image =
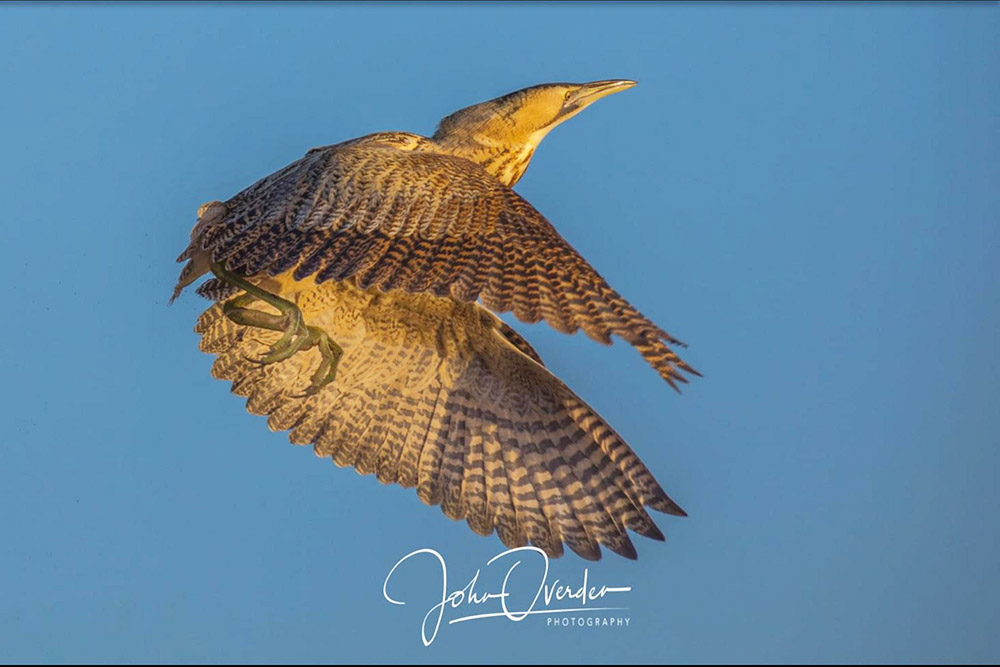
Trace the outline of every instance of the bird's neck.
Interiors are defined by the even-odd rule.
[[[434,140],[442,152],[467,159],[478,164],[503,183],[509,187],[517,183],[525,172],[535,151],[545,132],[540,131],[519,136],[519,133],[508,131],[502,133],[485,130],[476,132],[458,132],[435,135]]]

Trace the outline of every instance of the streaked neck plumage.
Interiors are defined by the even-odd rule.
[[[509,187],[517,183],[525,172],[541,138],[529,136],[515,141],[486,133],[478,133],[466,136],[457,135],[434,136],[434,141],[446,153],[472,161],[480,165],[499,180]]]
[[[514,114],[487,104],[463,110],[444,119],[431,139],[446,153],[467,159],[480,165],[508,187],[517,183],[525,172],[538,145],[544,137],[557,123],[547,124],[541,127],[536,123],[526,123],[523,114]]]

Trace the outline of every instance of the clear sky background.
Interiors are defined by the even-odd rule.
[[[906,661],[986,662],[1000,660],[1000,386],[1000,9],[995,3],[394,5],[5,5],[0,6],[0,165],[3,306],[0,399],[0,661],[443,661]],[[445,627],[430,649],[420,645],[417,625],[437,585],[416,566],[399,580],[414,604],[395,608],[381,598],[381,582],[396,559],[421,546],[441,550],[459,585],[502,547],[418,502],[413,491],[383,486],[291,446],[211,376],[191,327],[207,303],[191,293],[166,306],[198,204],[229,196],[315,147],[390,128],[430,134],[439,118],[460,107],[537,82],[635,78],[640,86],[595,105],[548,136],[518,187],[625,296],[689,346],[687,359],[706,375],[678,396],[625,344],[607,348],[536,325],[518,325],[554,370],[625,436],[691,518],[657,516],[666,544],[636,537],[637,563],[608,554],[590,569],[591,582],[632,586],[629,629],[551,629],[534,617],[520,624],[491,620]],[[586,563],[572,554],[552,564],[555,577],[577,581]]]

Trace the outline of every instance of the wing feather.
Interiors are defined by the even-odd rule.
[[[524,322],[544,320],[559,331],[570,333],[580,329],[603,343],[617,335],[637,347],[663,378],[675,386],[682,372],[697,373],[668,349],[683,344],[658,327],[608,285],[607,281],[530,204],[474,162],[435,152],[428,139],[418,143],[417,150],[404,150],[381,134],[356,140],[310,151],[306,156],[234,196],[224,204],[224,213],[199,223],[182,260],[205,254],[246,275],[281,273],[293,269],[297,281],[313,276],[317,282],[345,280],[357,276],[362,286],[450,295],[461,302],[479,299],[494,312],[512,312]]]
[[[600,558],[600,544],[630,559],[636,555],[627,531],[663,539],[644,507],[682,514],[634,453],[599,416],[542,366],[533,349],[512,329],[482,307],[431,295],[363,290],[348,282],[307,283],[294,297],[308,322],[325,329],[344,349],[336,380],[313,396],[300,397],[320,359],[316,349],[300,352],[288,360],[263,366],[248,361],[264,352],[281,333],[236,325],[226,318],[217,303],[202,315],[197,326],[203,350],[218,355],[212,369],[214,376],[232,381],[234,392],[246,398],[249,411],[266,416],[272,430],[289,430],[292,443],[312,445],[317,454],[386,482],[416,488],[418,498],[454,519],[465,519],[473,531],[486,535],[495,531],[505,546],[535,544],[554,557],[562,553],[564,544],[586,559]]]

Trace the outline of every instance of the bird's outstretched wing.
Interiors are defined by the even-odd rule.
[[[644,507],[683,516],[633,451],[592,409],[533,358],[527,342],[512,339],[508,328],[480,305],[430,295],[360,289],[351,281],[315,284],[310,280],[296,298],[307,321],[326,330],[343,348],[336,381],[309,397],[298,397],[320,359],[316,348],[264,367],[248,360],[261,354],[279,333],[233,324],[216,304],[202,315],[197,326],[203,351],[218,355],[212,370],[214,377],[233,381],[232,392],[246,397],[249,412],[267,416],[271,430],[289,430],[292,443],[313,445],[317,454],[365,474],[374,473],[381,482],[417,488],[417,496],[427,504],[440,504],[444,513],[455,520],[465,518],[474,531],[487,536],[495,530],[504,544],[513,548],[530,541],[554,557],[562,554],[563,542],[584,558],[600,559],[599,544],[632,559],[636,555],[626,528],[655,539],[664,538]]]
[[[312,150],[306,156],[235,195],[210,222],[196,226],[191,244],[178,261],[209,253],[213,261],[226,261],[228,268],[246,275],[294,273],[296,280],[314,276],[317,282],[355,278],[360,286],[447,295],[465,303],[479,298],[495,312],[512,312],[523,322],[545,321],[567,334],[580,329],[605,344],[615,334],[637,347],[650,364],[676,389],[675,381],[686,381],[680,370],[696,373],[667,346],[681,343],[651,322],[612,288],[528,202],[473,162],[446,154],[399,149],[376,136]]]

